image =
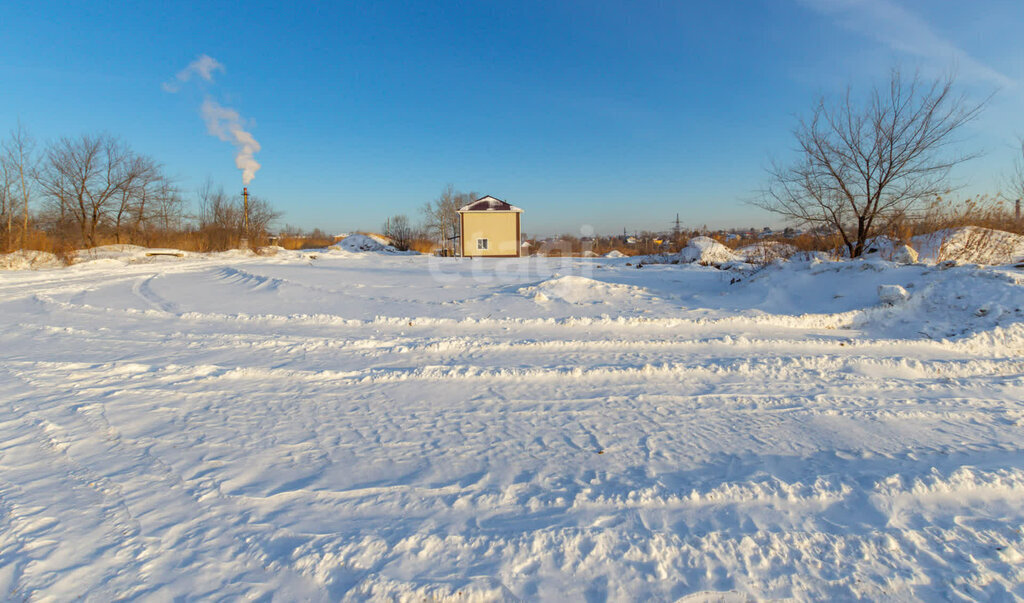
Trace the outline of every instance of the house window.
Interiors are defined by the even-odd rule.
[[[488,248],[488,239],[484,238],[485,239],[477,239],[477,249],[480,250],[487,250]]]

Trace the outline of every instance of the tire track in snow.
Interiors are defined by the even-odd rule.
[[[147,546],[78,579],[66,592],[53,582],[63,551],[45,542],[60,524],[17,525],[22,545],[0,536],[0,563],[22,564],[10,573],[28,596],[70,598],[78,594],[257,598],[272,592],[285,599],[440,598],[522,599],[608,597],[674,600],[696,592],[739,590],[768,598],[1024,598],[1020,535],[1023,474],[1019,436],[1024,418],[1020,325],[998,327],[955,342],[872,339],[841,327],[852,315],[737,317],[719,320],[616,318],[478,319],[383,316],[366,321],[333,314],[289,314],[286,302],[248,315],[180,311],[176,292],[167,293],[143,271],[126,279],[154,309],[124,309],[73,301],[86,284],[41,286],[38,305],[16,311],[0,361],[18,389],[0,387],[0,507],[16,499],[20,522],[29,504],[67,522],[77,512],[104,534],[126,529],[126,516],[103,512],[123,503],[140,527],[118,544]],[[225,280],[226,291],[270,290],[270,270],[247,265],[229,275],[205,265],[197,281]],[[98,484],[109,498],[63,513],[43,496],[77,480]],[[147,582],[142,592],[99,583],[107,568]],[[41,463],[39,483],[14,471],[22,458]],[[410,285],[403,282],[378,286],[372,294],[401,296]],[[282,292],[307,285],[289,275],[276,285]],[[26,427],[17,413],[36,412]],[[59,460],[62,449],[80,468]]]

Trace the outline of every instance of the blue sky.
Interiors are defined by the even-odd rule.
[[[189,194],[208,176],[231,191],[242,187],[232,145],[209,134],[199,111],[205,97],[237,111],[262,148],[255,157],[262,165],[249,188],[285,212],[285,223],[337,231],[379,228],[387,215],[405,212],[412,217],[448,183],[502,198],[525,208],[524,229],[533,235],[577,231],[586,223],[601,232],[666,228],[677,212],[686,225],[737,226],[775,224],[777,220],[745,204],[764,182],[768,159],[791,157],[793,123],[819,95],[861,90],[885,78],[893,65],[935,76],[955,68],[963,92],[979,100],[996,91],[984,114],[963,136],[964,149],[986,153],[954,174],[964,194],[997,193],[1024,135],[1024,38],[1018,31],[1024,16],[1019,0],[967,3],[944,0],[758,0],[739,2],[574,2],[232,3],[187,3],[23,2],[5,5],[0,30],[0,129],[7,130],[20,118],[42,143],[59,136],[104,131],[123,136],[135,149],[158,158]],[[170,94],[161,86],[204,53],[225,66],[208,82],[197,76]]]

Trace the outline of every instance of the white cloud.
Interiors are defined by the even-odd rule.
[[[934,62],[945,68],[953,67],[961,77],[981,82],[993,83],[1002,87],[1013,88],[1018,84],[1012,79],[979,61],[945,37],[936,32],[923,18],[889,0],[798,0],[803,4],[822,14],[832,17],[841,26],[884,44],[893,50]]]

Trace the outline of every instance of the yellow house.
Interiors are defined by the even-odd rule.
[[[485,196],[459,209],[461,256],[466,257],[519,257],[521,253],[521,226],[520,215],[523,210],[491,196]]]

